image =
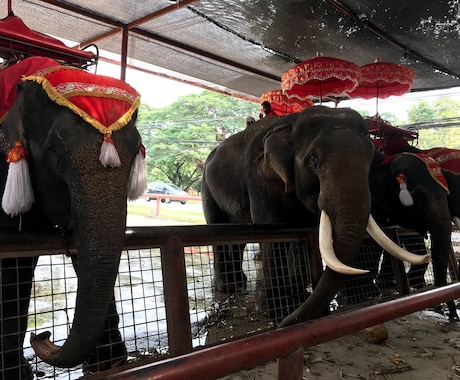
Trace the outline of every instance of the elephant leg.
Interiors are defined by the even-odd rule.
[[[112,295],[105,321],[103,333],[99,341],[96,349],[84,363],[83,367],[84,373],[93,373],[110,369],[111,368],[123,365],[127,363],[127,350],[118,327],[120,319],[116,307],[114,293]],[[78,256],[72,255],[72,263],[77,274]]]
[[[259,303],[261,304],[261,308],[268,314],[269,318],[279,321],[291,313],[307,299],[310,293],[306,290],[311,284],[309,269],[305,247],[304,243],[290,242],[270,243],[261,244],[262,250],[263,280],[258,282]]]
[[[394,275],[391,256],[385,251],[383,251],[383,256],[382,261],[379,272],[376,278],[376,284],[381,291],[389,290],[391,289],[395,289],[396,285]]]
[[[378,272],[379,261],[382,253],[381,248],[372,239],[368,238],[363,241],[363,245],[359,254],[356,258],[353,265],[356,267],[369,270],[366,274],[347,276],[346,277],[338,293],[338,301],[340,305],[355,304],[371,300],[379,296],[381,292],[374,282],[374,280],[377,276]]]
[[[410,286],[415,289],[421,289],[426,287],[427,285],[424,276],[426,271],[428,267],[428,263],[418,265],[412,264],[407,274]]]
[[[427,286],[425,279],[425,274],[428,267],[428,263],[417,265],[412,265],[407,273],[407,276],[410,286],[415,289],[419,289],[423,288]],[[409,237],[406,239],[403,235],[400,239],[401,243],[409,247],[412,252],[419,254],[426,254],[427,251],[424,238],[421,236],[417,236],[415,240],[414,237]],[[444,268],[444,264],[440,260],[433,266],[437,266],[441,265]],[[433,257],[433,260],[435,261],[438,259]],[[445,266],[447,271],[447,260]]]
[[[0,323],[0,348],[1,380],[33,380],[32,368],[24,356],[23,350],[23,346],[27,325],[28,313],[33,275],[38,258],[32,258],[13,258],[3,259],[0,261],[1,269],[1,275],[0,280],[1,284]]]
[[[242,267],[243,255],[245,244],[236,244],[232,245],[220,245],[214,246],[214,270],[213,285],[217,291],[227,293],[236,293],[246,289],[247,278],[243,271]]]

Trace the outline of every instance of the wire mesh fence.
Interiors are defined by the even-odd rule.
[[[183,245],[183,256],[185,263],[185,273],[174,273],[178,282],[185,277],[188,303],[191,343],[193,349],[276,328],[279,322],[305,300],[312,291],[317,281],[317,265],[322,271],[323,266],[302,231],[303,239],[283,240],[276,237],[238,242],[244,249],[242,255],[242,268],[245,275],[245,286],[231,294],[218,291],[214,279],[215,261],[213,244]],[[114,317],[127,351],[129,362],[139,362],[146,359],[153,360],[170,354],[171,341],[168,325],[162,255],[168,254],[159,244],[158,248],[140,249],[130,248],[123,252],[114,293],[116,310]],[[27,312],[27,332],[24,345],[24,355],[32,366],[36,379],[74,379],[108,368],[98,356],[80,366],[69,369],[62,369],[49,366],[36,357],[29,343],[31,332],[51,331],[53,342],[62,346],[69,333],[73,319],[77,287],[77,280],[71,259],[64,254],[39,256],[31,291],[32,298]],[[399,261],[407,275],[402,279],[396,275],[394,262],[389,264],[382,250],[370,238],[366,238],[355,266],[371,270],[368,274],[348,278],[329,307],[331,313],[345,308],[356,307],[369,302],[379,302],[404,292],[403,282],[409,283],[410,288],[417,289],[433,284],[433,272],[430,264],[425,268],[413,269]],[[395,230],[396,237],[400,244],[415,253],[423,254],[429,250],[429,241],[413,233],[405,233]],[[22,289],[20,284],[18,289],[3,289],[3,294],[10,294],[11,302],[18,297],[27,303],[27,289]],[[8,262],[13,277],[25,260],[18,258],[2,259],[2,267]],[[460,234],[455,230],[452,236],[453,247],[458,263]],[[19,323],[8,320],[7,315],[2,315],[2,332],[7,323]],[[456,281],[456,269],[449,271],[449,282]],[[115,348],[109,343],[101,349],[116,352]],[[4,346],[1,353],[3,361],[8,355],[8,349]],[[31,271],[35,259],[28,259]],[[233,242],[229,240],[220,242],[227,245]],[[112,361],[110,365],[118,365]]]

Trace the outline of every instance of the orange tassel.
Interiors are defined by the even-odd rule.
[[[30,209],[34,201],[33,193],[27,162],[27,154],[23,144],[21,141],[16,141],[13,148],[8,152],[6,160],[9,164],[8,173],[2,200],[2,207],[6,214],[13,216],[24,213]]]

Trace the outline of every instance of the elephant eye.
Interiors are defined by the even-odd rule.
[[[314,169],[314,170],[319,171],[320,169],[320,163],[319,159],[316,154],[310,154],[307,159],[308,161],[308,165]]]

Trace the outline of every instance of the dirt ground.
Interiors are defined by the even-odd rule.
[[[384,324],[388,332],[388,339],[384,342],[379,344],[371,343],[365,340],[363,332],[350,335],[306,349],[304,356],[304,380],[429,380],[452,379],[460,379],[460,322],[450,322],[448,318],[432,311],[420,311],[395,320],[389,321]],[[276,361],[267,365],[222,378],[221,380],[278,380],[278,367]]]

